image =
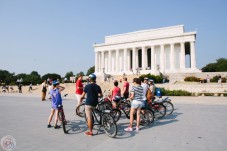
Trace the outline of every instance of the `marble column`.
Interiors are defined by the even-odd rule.
[[[102,68],[101,66],[101,72],[103,72],[103,70],[105,67],[104,52],[105,51],[102,51],[102,55],[101,64]]]
[[[133,48],[133,58],[132,56],[133,60],[132,58],[133,65],[132,69],[135,70],[136,68],[136,48]]]
[[[170,44],[170,68],[171,70],[175,69],[175,56],[174,58],[175,54],[174,49],[174,44],[172,44],[174,43]]]
[[[164,45],[161,45],[161,49],[160,58],[160,70],[163,74],[164,70],[165,67],[164,66],[164,57],[165,59],[164,54]]]
[[[98,52],[96,50],[95,55],[95,71],[97,74],[98,70]]]
[[[145,50],[146,52],[146,47],[143,46],[142,49],[142,70],[145,70],[146,68],[146,54]]]
[[[185,44],[186,43],[182,42],[179,44],[181,45],[181,49],[180,62],[180,67],[181,69],[185,69]]]
[[[195,42],[193,41],[191,42],[190,43],[190,49],[191,63],[191,67],[192,69],[196,69],[196,64],[195,51]]]
[[[131,67],[130,63],[131,59],[130,58],[130,54],[131,50],[128,50],[127,53],[127,70],[125,71],[129,71]]]
[[[151,46],[151,70],[155,71],[155,47],[153,46]]]
[[[111,72],[111,66],[112,62],[112,58],[111,54],[112,56],[112,51],[110,49],[108,52],[109,57],[108,55],[108,70],[106,71]]]
[[[118,72],[119,72],[119,49],[117,49],[116,52],[116,66],[115,71]]]
[[[124,60],[123,58],[124,62],[123,60],[124,68],[124,72],[127,71],[127,48],[125,48],[124,51]]]
[[[98,68],[98,72],[101,72],[101,52],[99,52],[99,53],[98,57],[99,55],[98,59],[99,63],[98,61],[99,64]]]

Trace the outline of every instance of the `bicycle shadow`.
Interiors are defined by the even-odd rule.
[[[178,116],[184,113],[173,112],[171,115],[168,115],[164,117],[161,119],[155,119],[154,122],[149,125],[144,125],[140,126],[140,131],[143,130],[149,129],[153,127],[167,125],[165,124],[170,124],[176,122],[178,122],[177,117]],[[117,124],[118,128],[118,133],[116,137],[116,139],[123,139],[135,136],[138,132],[133,131],[131,132],[127,132],[123,130],[128,127],[129,123],[129,119],[128,122],[124,122],[124,123],[120,121],[119,120]],[[135,120],[134,123],[135,125]]]
[[[66,126],[67,134],[76,134],[84,132],[87,130],[87,126],[85,121],[77,120],[72,120],[74,121],[69,121]]]
[[[140,130],[144,130],[152,127],[161,126],[174,123],[180,121],[177,119],[176,118],[180,115],[184,113],[173,112],[171,115],[167,115],[164,117],[160,119],[155,119],[153,123],[147,126],[144,126],[140,128]]]

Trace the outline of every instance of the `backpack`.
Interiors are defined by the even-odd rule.
[[[153,97],[153,95],[149,87],[146,94],[147,101],[150,102]]]
[[[162,95],[161,89],[160,88],[156,88],[156,91],[155,92],[157,97],[161,97]]]

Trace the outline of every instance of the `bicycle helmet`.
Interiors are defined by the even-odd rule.
[[[56,80],[55,80],[53,81],[52,82],[53,85],[58,85],[60,83]]]
[[[96,75],[93,73],[89,75],[89,78],[93,80],[96,80]]]

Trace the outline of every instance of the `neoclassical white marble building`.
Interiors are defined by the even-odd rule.
[[[172,73],[186,73],[201,72],[196,67],[196,57],[195,50],[196,32],[184,32],[184,25],[177,25],[179,26],[174,26],[156,29],[145,30],[115,35],[105,37],[105,43],[99,44],[94,44],[95,54],[95,73],[100,76],[105,70],[105,73],[113,75],[121,75],[124,73],[128,75],[135,73],[139,69],[141,74],[151,73],[152,74],[157,74],[159,71],[165,74]],[[188,66],[186,66],[186,61],[187,63]]]

